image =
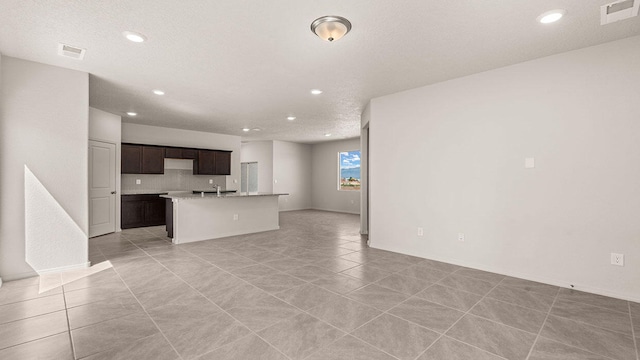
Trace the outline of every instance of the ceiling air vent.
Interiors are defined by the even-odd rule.
[[[638,16],[640,4],[640,0],[621,0],[605,5],[601,6],[601,25],[603,25],[615,22],[633,17]]]
[[[58,54],[62,56],[72,58],[78,60],[82,60],[84,57],[86,50],[87,49],[80,48],[60,43],[58,45]]]

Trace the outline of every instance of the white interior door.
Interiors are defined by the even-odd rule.
[[[115,144],[89,140],[89,237],[115,232],[116,216],[116,148]]]

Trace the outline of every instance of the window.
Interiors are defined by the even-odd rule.
[[[360,150],[356,151],[338,152],[338,158],[339,162],[338,166],[339,170],[338,190],[353,191],[359,191],[361,186],[360,182],[361,178],[360,167]]]

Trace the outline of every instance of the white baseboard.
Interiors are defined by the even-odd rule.
[[[0,289],[2,286],[2,282],[3,284],[2,279],[2,278],[0,278]]]
[[[89,268],[91,265],[90,261],[85,263],[79,264],[62,267],[40,270],[38,272],[39,275],[48,274],[58,273],[73,270],[75,270]]]
[[[315,210],[331,212],[342,213],[358,215],[360,215],[360,212],[358,211],[356,212],[343,210],[329,209],[321,208],[313,207],[315,208],[310,208],[310,210]]]
[[[440,257],[432,257],[428,258],[419,254],[401,252],[396,249],[380,247],[373,244],[372,248],[375,248],[423,258],[475,269],[499,274],[512,277],[551,285],[604,296],[635,302],[640,302],[640,298],[632,294],[618,292],[602,289],[587,285],[576,283],[571,284],[564,280],[557,279],[511,271],[507,271],[503,269],[486,265],[466,262],[455,259]]]

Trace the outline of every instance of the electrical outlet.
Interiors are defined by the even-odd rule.
[[[233,220],[236,221],[239,219],[239,215],[238,214],[234,214],[233,216]]]
[[[465,237],[464,233],[458,233],[458,241],[463,242],[465,241]]]
[[[209,184],[213,184],[213,179],[209,179]]]
[[[136,179],[135,183],[136,181],[136,185],[140,185],[141,184],[141,180],[140,179]]]
[[[233,183],[236,184],[237,184],[238,180],[237,179],[233,179]]]
[[[611,253],[611,264],[614,265],[620,266],[624,266],[624,255],[622,254],[615,253]]]
[[[417,230],[417,235],[419,236],[423,236],[424,234],[423,228],[422,227],[418,227]]]

